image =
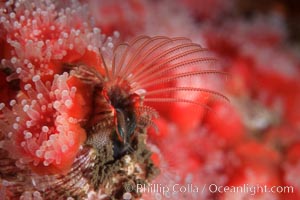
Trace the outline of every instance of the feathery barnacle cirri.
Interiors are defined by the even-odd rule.
[[[205,106],[205,103],[197,100],[197,96],[202,93],[220,97],[227,99],[224,95],[210,89],[190,85],[194,77],[215,74],[221,74],[226,75],[226,73],[212,67],[205,67],[216,59],[208,53],[207,50],[185,38],[169,38],[160,36],[154,37],[140,36],[128,43],[120,44],[115,48],[113,56],[111,60],[103,58],[104,75],[94,69],[84,65],[74,66],[73,75],[76,76],[86,82],[94,85],[94,107],[92,115],[88,122],[92,138],[96,138],[97,142],[101,142],[100,135],[97,139],[97,132],[101,132],[102,140],[106,140],[104,132],[109,132],[112,128],[116,132],[119,140],[124,143],[127,143],[134,133],[144,129],[150,125],[154,125],[151,118],[158,116],[156,112],[152,107],[147,106],[147,102],[158,103],[167,103],[171,102],[188,103]]]

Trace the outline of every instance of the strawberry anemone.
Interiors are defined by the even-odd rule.
[[[69,169],[72,164],[81,144],[85,141],[86,135],[86,131],[80,126],[89,109],[83,109],[86,105],[85,97],[81,96],[85,93],[77,92],[76,81],[66,72],[61,75],[55,75],[51,84],[50,80],[43,84],[39,75],[35,75],[32,79],[32,83],[27,83],[18,94],[16,98],[11,100],[8,106],[1,102],[0,108],[3,113],[0,122],[5,139],[2,143],[3,148],[7,150],[12,158],[17,159],[17,163],[21,165],[29,164],[33,170],[39,173],[52,173],[63,172]]]

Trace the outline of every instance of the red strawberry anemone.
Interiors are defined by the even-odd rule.
[[[55,76],[53,82],[48,82],[45,84],[40,80],[40,76],[37,75],[32,78],[33,84],[26,84],[24,87],[24,92],[20,92],[16,99],[11,100],[9,105],[0,104],[3,112],[3,119],[0,121],[2,129],[1,131],[7,134],[7,138],[4,141],[5,148],[13,158],[18,159],[20,164],[26,164],[30,163],[31,166],[39,171],[44,171],[52,173],[56,171],[63,171],[70,167],[80,146],[84,141],[86,137],[86,133],[80,126],[80,119],[72,117],[74,105],[74,99],[76,91],[76,87],[70,87],[67,82],[69,78],[68,73]]]

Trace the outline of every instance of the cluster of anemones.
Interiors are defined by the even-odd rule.
[[[80,61],[99,66],[100,60],[97,53],[99,48],[105,47],[104,38],[99,29],[93,28],[87,23],[88,16],[79,2],[74,2],[58,11],[59,4],[49,1],[44,1],[38,4],[21,1],[14,2],[8,1],[1,8],[1,26],[3,30],[1,34],[4,49],[1,55],[1,66],[3,77],[9,82],[4,84],[4,90],[15,83],[14,92],[8,97],[1,93],[3,97],[1,105],[2,116],[1,122],[2,132],[5,136],[4,145],[13,158],[17,158],[22,163],[30,163],[34,166],[54,166],[59,169],[61,165],[70,165],[80,145],[84,141],[85,133],[78,123],[84,118],[88,108],[82,108],[87,105],[86,98],[77,88],[79,82],[69,76],[68,72],[63,73],[65,64]]]
[[[41,174],[35,180],[41,179],[41,183],[45,182],[43,174],[64,174],[70,170],[82,145],[86,139],[86,132],[82,127],[90,110],[89,98],[91,94],[88,86],[76,78],[70,75],[69,63],[83,63],[95,67],[101,67],[101,60],[99,54],[99,50],[106,54],[111,51],[113,38],[107,38],[100,33],[100,29],[91,27],[87,8],[78,2],[60,3],[52,1],[31,2],[23,1],[8,1],[1,4],[0,11],[1,25],[1,40],[1,66],[0,70],[1,80],[0,109],[1,169],[1,191],[0,196],[4,198],[40,199],[41,195],[37,188],[38,183],[27,183],[34,179],[33,174]],[[118,33],[115,33],[114,38],[118,37]]]
[[[63,170],[64,167],[71,165],[78,150],[80,145],[86,137],[85,132],[80,126],[80,119],[71,112],[74,107],[76,90],[76,86],[68,86],[67,82],[69,78],[68,73],[60,75],[55,75],[52,83],[48,82],[44,84],[41,80],[39,74],[32,78],[34,85],[27,83],[24,87],[24,92],[19,92],[16,99],[12,99],[8,105],[1,104],[2,117],[1,121],[2,133],[5,133],[6,138],[3,142],[3,148],[9,152],[12,158],[18,159],[21,164],[26,164],[31,163],[34,167],[43,166],[47,166],[51,165],[58,170]],[[75,108],[80,108],[76,104]]]

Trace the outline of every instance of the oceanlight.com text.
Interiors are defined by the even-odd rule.
[[[212,183],[213,184],[205,184],[201,186],[193,184],[175,184],[171,185],[155,184],[137,184],[135,188],[131,188],[131,190],[135,190],[139,193],[155,193],[165,197],[171,197],[177,194],[182,193],[188,193],[192,194],[203,193],[201,194],[208,193],[246,193],[250,195],[255,195],[259,193],[276,193],[285,194],[294,193],[294,186],[275,186],[261,185],[257,184],[257,185],[246,184],[235,186],[220,185]],[[126,190],[129,192],[131,191]]]

